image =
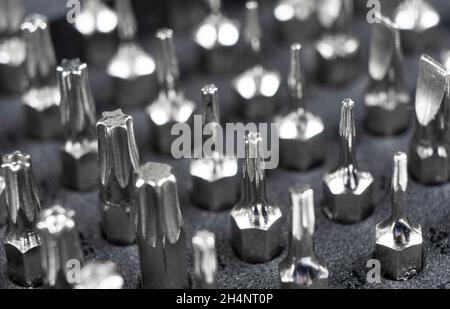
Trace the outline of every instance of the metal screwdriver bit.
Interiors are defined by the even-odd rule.
[[[414,134],[410,143],[409,152],[409,171],[412,177],[417,181],[424,184],[442,184],[449,181],[449,159],[447,102],[450,96],[450,79],[446,71],[443,66],[429,56],[423,55],[420,60],[416,94],[415,110],[416,114],[416,125]]]
[[[301,52],[302,46],[298,43],[291,45],[290,52],[290,68],[287,81],[289,94],[290,107],[288,114],[276,118],[276,122],[280,124],[280,160],[282,165],[288,168],[303,171],[319,164],[324,161],[325,157],[324,144],[324,125],[321,119],[306,109],[304,96],[305,86],[303,74],[301,66]]]
[[[374,179],[370,173],[359,169],[357,165],[356,154],[356,134],[354,108],[354,102],[350,99],[345,99],[342,104],[340,126],[340,136],[341,140],[340,151],[340,161],[338,167],[323,177],[324,191],[323,210],[328,218],[337,222],[345,224],[351,224],[359,222],[368,217],[373,212],[372,192]]]
[[[159,88],[159,93],[157,99],[150,104],[146,110],[150,120],[152,131],[152,140],[154,148],[159,152],[167,155],[171,153],[172,142],[176,137],[170,133],[174,123],[184,123],[190,120],[195,108],[195,104],[186,98],[184,94],[179,88],[179,67],[175,52],[173,31],[169,29],[160,29],[156,35],[159,45],[159,52],[157,56],[157,73]]]
[[[40,210],[40,204],[32,170],[31,159],[30,155],[19,152],[14,152],[3,157],[3,161],[2,168],[5,174],[6,192],[8,215],[8,222],[3,242],[7,261],[8,275],[15,282],[26,287],[35,287],[41,285],[43,280],[43,273],[40,254],[41,246],[41,240],[36,229],[36,225]]]
[[[352,0],[324,0],[320,2],[318,14],[320,22],[325,31],[321,38],[315,43],[315,47],[318,58],[318,77],[322,82],[334,84],[340,84],[345,83],[354,78],[358,71],[358,63],[361,44],[359,39],[350,32],[353,15],[353,4]]]
[[[115,264],[111,262],[102,263],[96,262],[90,262],[85,265],[81,270],[80,283],[75,286],[75,289],[122,289],[124,282],[124,280],[121,275],[117,273]]]
[[[279,91],[281,82],[281,76],[278,72],[265,68],[261,61],[262,32],[259,20],[259,13],[258,2],[254,1],[248,1],[246,5],[247,24],[244,30],[244,41],[247,53],[244,55],[246,59],[241,59],[242,63],[249,64],[251,66],[246,66],[245,70],[232,80],[232,87],[238,98],[241,112],[246,119],[261,119],[273,117],[273,115],[276,110],[276,97]]]
[[[433,7],[429,1],[425,0],[403,0],[401,4],[395,10],[393,19],[400,29],[403,48],[408,51],[421,51],[434,42],[438,35],[439,27],[441,23],[441,18],[439,12]]]
[[[89,63],[95,64],[103,67],[107,65],[109,61],[114,54],[117,48],[117,31],[118,19],[116,13],[105,4],[103,0],[85,0],[83,3],[81,12],[75,19],[75,27],[81,35],[83,39],[83,43],[84,55]]]
[[[383,276],[389,279],[396,280],[404,280],[408,279],[417,273],[422,269],[422,249],[423,243],[421,226],[411,224],[407,216],[406,210],[407,206],[407,186],[408,180],[407,163],[408,159],[406,154],[400,152],[394,155],[394,167],[391,190],[391,204],[392,209],[390,218],[376,226],[376,247],[375,256],[380,262]]]
[[[120,109],[112,112],[104,112],[101,119],[97,122],[97,128],[99,152],[100,196],[102,219],[102,229],[105,237],[110,243],[121,245],[132,245],[135,241],[135,221],[133,217],[134,210],[134,193],[133,174],[135,169],[139,167],[139,154],[134,135],[133,120],[131,116],[124,114]]]
[[[22,22],[24,14],[24,6],[22,0],[0,0],[0,92],[10,93],[21,93],[25,90],[27,83],[25,72],[26,48],[25,43],[19,35],[20,25]]]
[[[289,189],[291,208],[289,247],[288,255],[279,265],[282,288],[289,289],[323,289],[328,288],[328,277],[329,273],[327,268],[321,259],[316,256],[314,246],[315,217],[314,210],[314,195],[313,191],[309,186],[303,187],[300,186]]]
[[[156,94],[156,65],[154,59],[138,44],[136,36],[137,28],[137,23],[130,0],[116,0],[116,12],[118,19],[118,31],[120,43],[117,51],[107,66],[107,72],[113,81],[115,93],[114,98],[118,105],[125,107],[146,103]]]
[[[6,186],[4,174],[3,170],[0,170],[0,226],[5,225],[7,222],[8,218],[8,214],[6,200]],[[1,164],[1,154],[0,156],[0,166]]]
[[[448,50],[442,53],[442,61],[447,72],[450,72],[450,50]]]
[[[398,28],[387,18],[377,13],[376,17],[378,22],[372,25],[372,37],[369,62],[369,67],[370,83],[366,92],[364,100],[367,112],[366,121],[367,126],[373,133],[384,135],[390,135],[400,133],[406,130],[410,126],[412,108],[410,104],[411,97],[405,85],[403,78],[403,54],[401,46],[400,35]]]
[[[263,140],[259,133],[250,132],[246,137],[245,142],[245,151],[246,155],[243,172],[243,196],[241,201],[231,210],[232,227],[231,231],[232,237],[231,241],[234,251],[241,260],[252,263],[260,263],[269,261],[281,252],[281,230],[283,222],[281,210],[277,205],[268,200],[266,195],[265,174],[265,164],[262,152],[262,146]]]
[[[45,276],[45,283],[47,287],[57,289],[69,289],[73,287],[75,282],[71,282],[67,272],[73,268],[71,262],[81,266],[83,262],[83,254],[81,248],[77,226],[74,220],[75,212],[72,210],[67,210],[58,205],[55,206],[45,210],[41,213],[40,220],[36,226],[42,241],[42,247],[41,251],[42,265]]]
[[[34,14],[26,17],[21,26],[22,37],[26,45],[27,55],[25,66],[28,83],[28,89],[23,96],[22,100],[25,106],[27,133],[31,136],[38,138],[49,138],[60,134],[62,128],[60,112],[60,92],[57,84],[56,71],[56,60],[47,17],[38,14]]]
[[[176,179],[170,166],[166,164],[154,163],[148,163],[135,170],[135,183],[137,210],[137,240],[140,258],[142,288],[147,289],[184,289],[189,288],[186,257],[186,242],[183,221],[179,204]]]
[[[217,279],[218,263],[217,259],[215,235],[213,233],[206,231],[198,231],[192,239],[194,262],[195,283],[197,289],[217,289]]]
[[[207,0],[210,8],[210,13],[197,27],[194,32],[194,41],[200,49],[202,59],[201,63],[204,70],[211,73],[224,73],[229,72],[235,66],[237,58],[236,47],[240,37],[240,26],[238,22],[230,19],[222,13],[221,4],[222,0]]]
[[[61,64],[57,69],[59,86],[61,94],[61,109],[62,121],[64,125],[66,142],[61,151],[61,155],[63,166],[63,182],[67,187],[77,190],[86,190],[91,189],[97,185],[98,181],[98,165],[97,161],[98,151],[96,134],[95,130],[96,116],[95,106],[91,91],[89,84],[87,65],[78,59],[71,60],[63,60]]]
[[[239,198],[238,163],[237,158],[231,157],[224,157],[222,153],[217,149],[217,143],[221,141],[217,133],[217,127],[220,127],[218,95],[218,88],[214,85],[207,85],[202,90],[203,114],[203,128],[211,131],[211,135],[208,141],[213,140],[211,147],[211,153],[206,153],[202,159],[197,159],[192,161],[190,167],[190,172],[193,182],[192,199],[196,205],[206,210],[218,211],[230,208],[236,204]]]

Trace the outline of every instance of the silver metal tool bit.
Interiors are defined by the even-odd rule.
[[[105,67],[116,51],[118,42],[117,31],[118,19],[116,13],[105,4],[103,0],[86,0],[82,2],[81,13],[77,16],[75,16],[75,29],[79,32],[83,39],[83,43],[84,55],[88,62],[94,64]]]
[[[447,72],[450,72],[450,50],[445,50],[447,51],[442,52],[442,56],[441,56],[443,64],[446,69]]]
[[[146,112],[150,119],[152,133],[152,142],[155,149],[162,154],[170,155],[172,143],[176,137],[170,133],[174,123],[184,123],[189,122],[193,114],[195,108],[195,104],[185,97],[183,91],[179,89],[179,75],[180,75],[178,63],[175,52],[173,33],[172,29],[159,29],[156,35],[159,45],[157,57],[157,72],[159,91],[157,98],[147,107]]]
[[[75,289],[122,289],[124,284],[124,280],[122,276],[117,273],[116,266],[114,263],[110,262],[101,263],[99,262],[88,262],[81,270],[80,282],[75,287]]]
[[[315,44],[316,53],[318,58],[318,68],[317,75],[318,79],[325,83],[338,84],[346,83],[353,79],[359,70],[358,63],[361,44],[359,39],[351,33],[351,28],[353,17],[353,0],[320,0],[318,14],[320,23],[324,29],[324,33]]]
[[[6,186],[4,174],[3,170],[0,169],[0,226],[5,225],[7,222],[8,218],[8,214],[6,200]],[[0,156],[0,166],[1,164],[1,154]]]
[[[369,130],[377,134],[386,135],[391,135],[403,132],[408,128],[411,122],[412,114],[411,97],[406,87],[403,77],[403,55],[398,27],[387,18],[379,14],[376,14],[377,22],[372,25],[372,34],[369,63],[369,69],[370,83],[366,91],[364,99],[367,113],[365,122]]]
[[[26,45],[27,55],[25,63],[25,69],[28,82],[28,89],[22,97],[25,108],[27,133],[31,136],[44,139],[56,136],[61,134],[62,128],[60,112],[60,92],[57,84],[56,71],[56,60],[48,22],[45,16],[37,14],[33,14],[26,17],[24,21],[21,25],[21,31],[22,37]]]
[[[325,160],[324,139],[324,125],[322,120],[306,109],[305,104],[305,86],[304,77],[301,66],[301,54],[302,46],[295,42],[290,49],[290,68],[287,81],[289,96],[289,112],[285,115],[280,116],[275,118],[275,122],[279,123],[280,151],[280,160],[282,165],[288,168],[303,171],[319,164]]]
[[[166,164],[154,163],[147,163],[136,170],[135,177],[135,183],[137,210],[137,240],[140,258],[142,288],[147,289],[184,289],[189,288],[186,257],[186,242],[183,221],[179,204],[176,179],[170,166]]]
[[[245,53],[241,58],[241,62],[246,64],[245,70],[232,80],[232,87],[236,95],[241,113],[247,119],[267,119],[273,117],[277,107],[276,98],[280,88],[281,82],[281,75],[276,71],[266,68],[261,61],[262,37],[262,32],[259,20],[259,9],[258,2],[254,1],[250,1],[246,3],[246,26],[243,33],[245,48]]]
[[[146,103],[156,95],[156,64],[151,55],[147,53],[137,41],[137,24],[132,5],[131,0],[116,0],[115,4],[118,21],[118,31],[120,42],[118,49],[107,66],[107,72],[113,82],[115,94],[114,98],[118,105],[125,107]]]
[[[337,222],[345,224],[352,224],[362,221],[370,215],[373,211],[372,190],[373,192],[374,179],[370,173],[359,169],[357,164],[356,153],[356,135],[354,103],[351,99],[345,99],[342,104],[340,124],[340,137],[341,141],[340,150],[340,160],[337,168],[327,174],[323,178],[323,187],[324,191],[323,210],[328,218]]]
[[[74,267],[80,267],[83,263],[83,254],[81,248],[77,226],[74,219],[75,213],[73,210],[67,210],[60,206],[56,205],[48,209],[43,210],[40,216],[40,220],[36,226],[42,241],[42,248],[41,252],[42,264],[45,276],[45,283],[48,288],[61,289],[72,289],[76,282],[76,276],[71,276],[70,271],[75,271]]]
[[[192,160],[190,167],[190,172],[193,182],[193,187],[191,197],[195,204],[206,210],[219,211],[230,208],[236,204],[239,198],[238,161],[236,157],[225,157],[222,150],[218,149],[218,142],[222,142],[223,136],[219,132],[221,130],[219,116],[218,88],[214,85],[207,85],[202,90],[203,116],[203,131],[209,131],[209,134],[205,134],[204,138],[209,135],[208,139],[203,142],[202,148],[203,158]],[[203,153],[205,147],[208,147],[207,153]]]
[[[77,190],[89,190],[96,186],[98,182],[98,162],[97,158],[98,154],[97,141],[95,129],[96,117],[95,106],[89,82],[87,65],[78,59],[71,60],[63,60],[61,64],[57,69],[59,86],[61,94],[61,109],[62,121],[64,125],[66,142],[61,151],[61,155],[63,166],[63,182],[67,187]]]
[[[320,31],[320,25],[317,18],[318,0],[278,0],[274,8],[274,16],[278,23],[281,31],[280,31],[284,38],[291,42],[303,42],[308,41],[316,37]]]
[[[376,227],[376,244],[375,257],[380,261],[382,274],[385,277],[392,280],[404,280],[408,279],[419,272],[422,268],[423,243],[421,226],[412,224],[410,222],[407,215],[407,188],[408,178],[407,163],[408,159],[405,153],[400,152],[395,154],[394,159],[394,166],[391,189],[391,215],[389,219],[380,223]]]
[[[262,146],[263,140],[259,133],[250,132],[246,137],[245,142],[245,150],[246,156],[243,171],[243,195],[241,201],[231,210],[231,241],[234,251],[241,260],[252,263],[260,263],[269,261],[279,254],[282,248],[281,237],[281,230],[283,223],[282,213],[279,207],[275,204],[267,199],[266,193],[265,172],[265,164],[262,152]]]
[[[135,220],[133,217],[135,204],[134,197],[134,187],[133,176],[134,172],[139,166],[139,152],[136,143],[134,133],[133,120],[131,116],[124,114],[120,109],[112,112],[104,112],[101,119],[97,122],[97,127],[99,154],[100,197],[102,220],[102,229],[105,237],[110,243],[121,245],[132,245],[135,241]]]
[[[200,49],[201,55],[201,65],[204,70],[211,73],[226,73],[231,71],[236,64],[236,59],[238,55],[236,51],[240,36],[240,26],[238,22],[229,18],[223,14],[221,7],[222,0],[207,0],[210,8],[210,13],[196,28],[194,32],[194,41]]]
[[[217,278],[218,266],[215,235],[208,231],[203,230],[196,233],[192,240],[194,260],[195,288],[200,289],[217,289]]]
[[[24,15],[24,5],[22,0],[0,0],[0,92],[9,93],[21,93],[25,90],[27,83],[25,72],[26,48],[25,43],[19,35],[20,25],[22,22]]]
[[[428,0],[403,0],[401,4],[398,6],[393,15],[393,19],[400,29],[402,38],[403,48],[408,51],[423,51],[428,46],[436,42],[439,32],[438,32],[441,22],[441,18],[439,13]]]
[[[39,218],[40,207],[40,203],[33,175],[30,155],[19,152],[16,152],[3,156],[3,161],[2,168],[5,174],[6,192],[8,215],[8,222],[3,242],[7,261],[7,271],[10,278],[15,282],[26,287],[35,287],[41,285],[43,281],[43,273],[40,254],[41,246],[41,240],[36,229],[36,224]]]
[[[323,289],[328,288],[328,269],[320,258],[316,256],[314,245],[315,217],[314,208],[314,191],[308,186],[298,186],[290,189],[289,191],[291,210],[291,214],[289,227],[290,231],[289,244],[289,250],[287,256],[279,265],[280,276],[282,288],[289,289]]]

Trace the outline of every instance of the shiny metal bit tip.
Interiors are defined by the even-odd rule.
[[[217,289],[217,281],[218,263],[217,259],[215,235],[213,233],[206,231],[198,231],[192,239],[194,262],[195,283],[197,289]]]

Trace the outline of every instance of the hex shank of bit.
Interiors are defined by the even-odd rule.
[[[192,239],[193,252],[194,258],[194,269],[196,285],[197,289],[217,289],[217,275],[218,267],[215,236],[213,233],[206,231],[198,231]]]
[[[178,88],[179,76],[179,68],[175,50],[173,35],[173,30],[165,28],[157,31],[156,37],[159,43],[157,62],[157,72],[158,80],[161,91],[164,91],[166,95],[170,97],[176,94]]]
[[[140,256],[143,288],[161,288],[165,289],[189,287],[186,260],[186,244],[182,218],[178,198],[176,179],[170,166],[165,164],[155,163],[149,163],[137,169],[135,173],[135,183],[137,210],[137,240]]]
[[[41,214],[40,220],[37,225],[38,230],[42,241],[42,248],[41,252],[43,269],[45,274],[45,282],[48,287],[58,289],[68,289],[73,287],[74,282],[70,282],[66,272],[71,269],[73,263],[81,266],[83,262],[83,254],[81,248],[77,226],[74,220],[75,212],[72,210],[66,210],[58,205],[51,208],[44,210]]]
[[[355,123],[354,106],[354,102],[350,99],[345,99],[342,104],[341,112],[340,127],[341,146],[340,157],[340,167],[344,168],[344,183],[347,188],[353,189],[357,187],[358,183],[357,167],[355,145],[356,127]]]

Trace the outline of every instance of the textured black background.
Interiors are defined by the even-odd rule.
[[[327,136],[327,164],[306,173],[300,173],[279,169],[268,172],[267,185],[269,197],[278,203],[286,214],[288,207],[287,189],[295,183],[312,185],[316,193],[316,206],[321,198],[321,176],[336,165],[338,152],[337,134],[340,103],[347,96],[357,101],[358,146],[357,150],[360,167],[371,171],[376,179],[374,199],[376,210],[372,216],[360,224],[345,226],[327,221],[317,205],[316,250],[325,259],[330,271],[330,287],[335,288],[435,288],[450,287],[450,209],[449,205],[450,185],[435,187],[425,187],[410,180],[409,193],[409,207],[412,220],[422,225],[425,244],[425,264],[422,272],[409,281],[397,282],[383,280],[381,284],[367,284],[365,280],[367,270],[365,266],[374,252],[374,225],[389,215],[389,193],[392,155],[399,150],[406,151],[412,132],[412,128],[406,133],[395,137],[383,138],[371,135],[363,127],[364,111],[361,101],[368,79],[366,75],[368,42],[370,38],[370,27],[361,14],[355,19],[353,30],[361,39],[364,45],[360,74],[352,83],[342,87],[333,87],[317,84],[311,76],[307,91],[308,106],[325,120]],[[28,138],[24,133],[25,119],[19,96],[0,96],[0,149],[3,153],[20,150],[31,154],[40,197],[44,208],[59,203],[76,211],[82,244],[86,259],[111,260],[117,264],[119,272],[124,276],[127,289],[139,287],[139,261],[136,247],[116,247],[109,244],[100,236],[98,191],[83,193],[70,191],[60,186],[59,181],[62,172],[59,151],[62,140],[41,141]],[[197,230],[206,229],[216,232],[219,267],[219,288],[279,288],[278,264],[286,252],[270,263],[259,265],[246,264],[236,258],[229,244],[229,212],[213,213],[201,211],[192,205],[189,198],[191,182],[188,172],[189,160],[174,161],[157,155],[151,151],[149,144],[150,134],[149,124],[142,107],[126,111],[134,116],[136,137],[140,148],[142,163],[151,160],[167,162],[174,166],[179,185],[180,201],[189,240]],[[216,83],[221,91],[221,106],[224,120],[235,121],[239,119],[235,114],[236,104],[231,94],[227,76],[208,76],[196,70],[195,61],[196,55],[193,51],[188,32],[184,33],[176,32],[177,50],[186,51],[188,47],[192,52],[180,54],[184,88],[188,97],[198,102],[200,88],[207,83]],[[52,32],[59,59],[81,54],[81,43],[65,20],[65,0],[27,0],[27,11],[47,14],[53,19]],[[262,1],[267,64],[279,69],[285,77],[288,67],[288,44],[276,38],[275,25],[271,16],[270,5],[273,1]],[[145,48],[154,53],[152,35],[156,28],[164,25],[164,16],[158,8],[164,1],[137,1],[141,35]],[[96,100],[98,113],[116,108],[111,104],[111,86],[103,71],[92,66],[90,72],[92,86]],[[405,76],[407,84],[413,94],[415,87],[419,54],[406,55],[405,64]],[[427,52],[438,58],[442,48],[450,48],[450,28],[443,25],[441,35],[435,38],[437,44]],[[7,279],[4,252],[0,250],[0,288],[18,287]],[[242,19],[242,2],[226,0],[227,13]],[[449,23],[450,5],[447,0],[434,1]],[[304,65],[310,71],[314,66],[314,60],[309,46],[304,54]],[[284,87],[279,102],[280,106],[286,105]],[[188,242],[189,263],[191,268],[191,246]]]

